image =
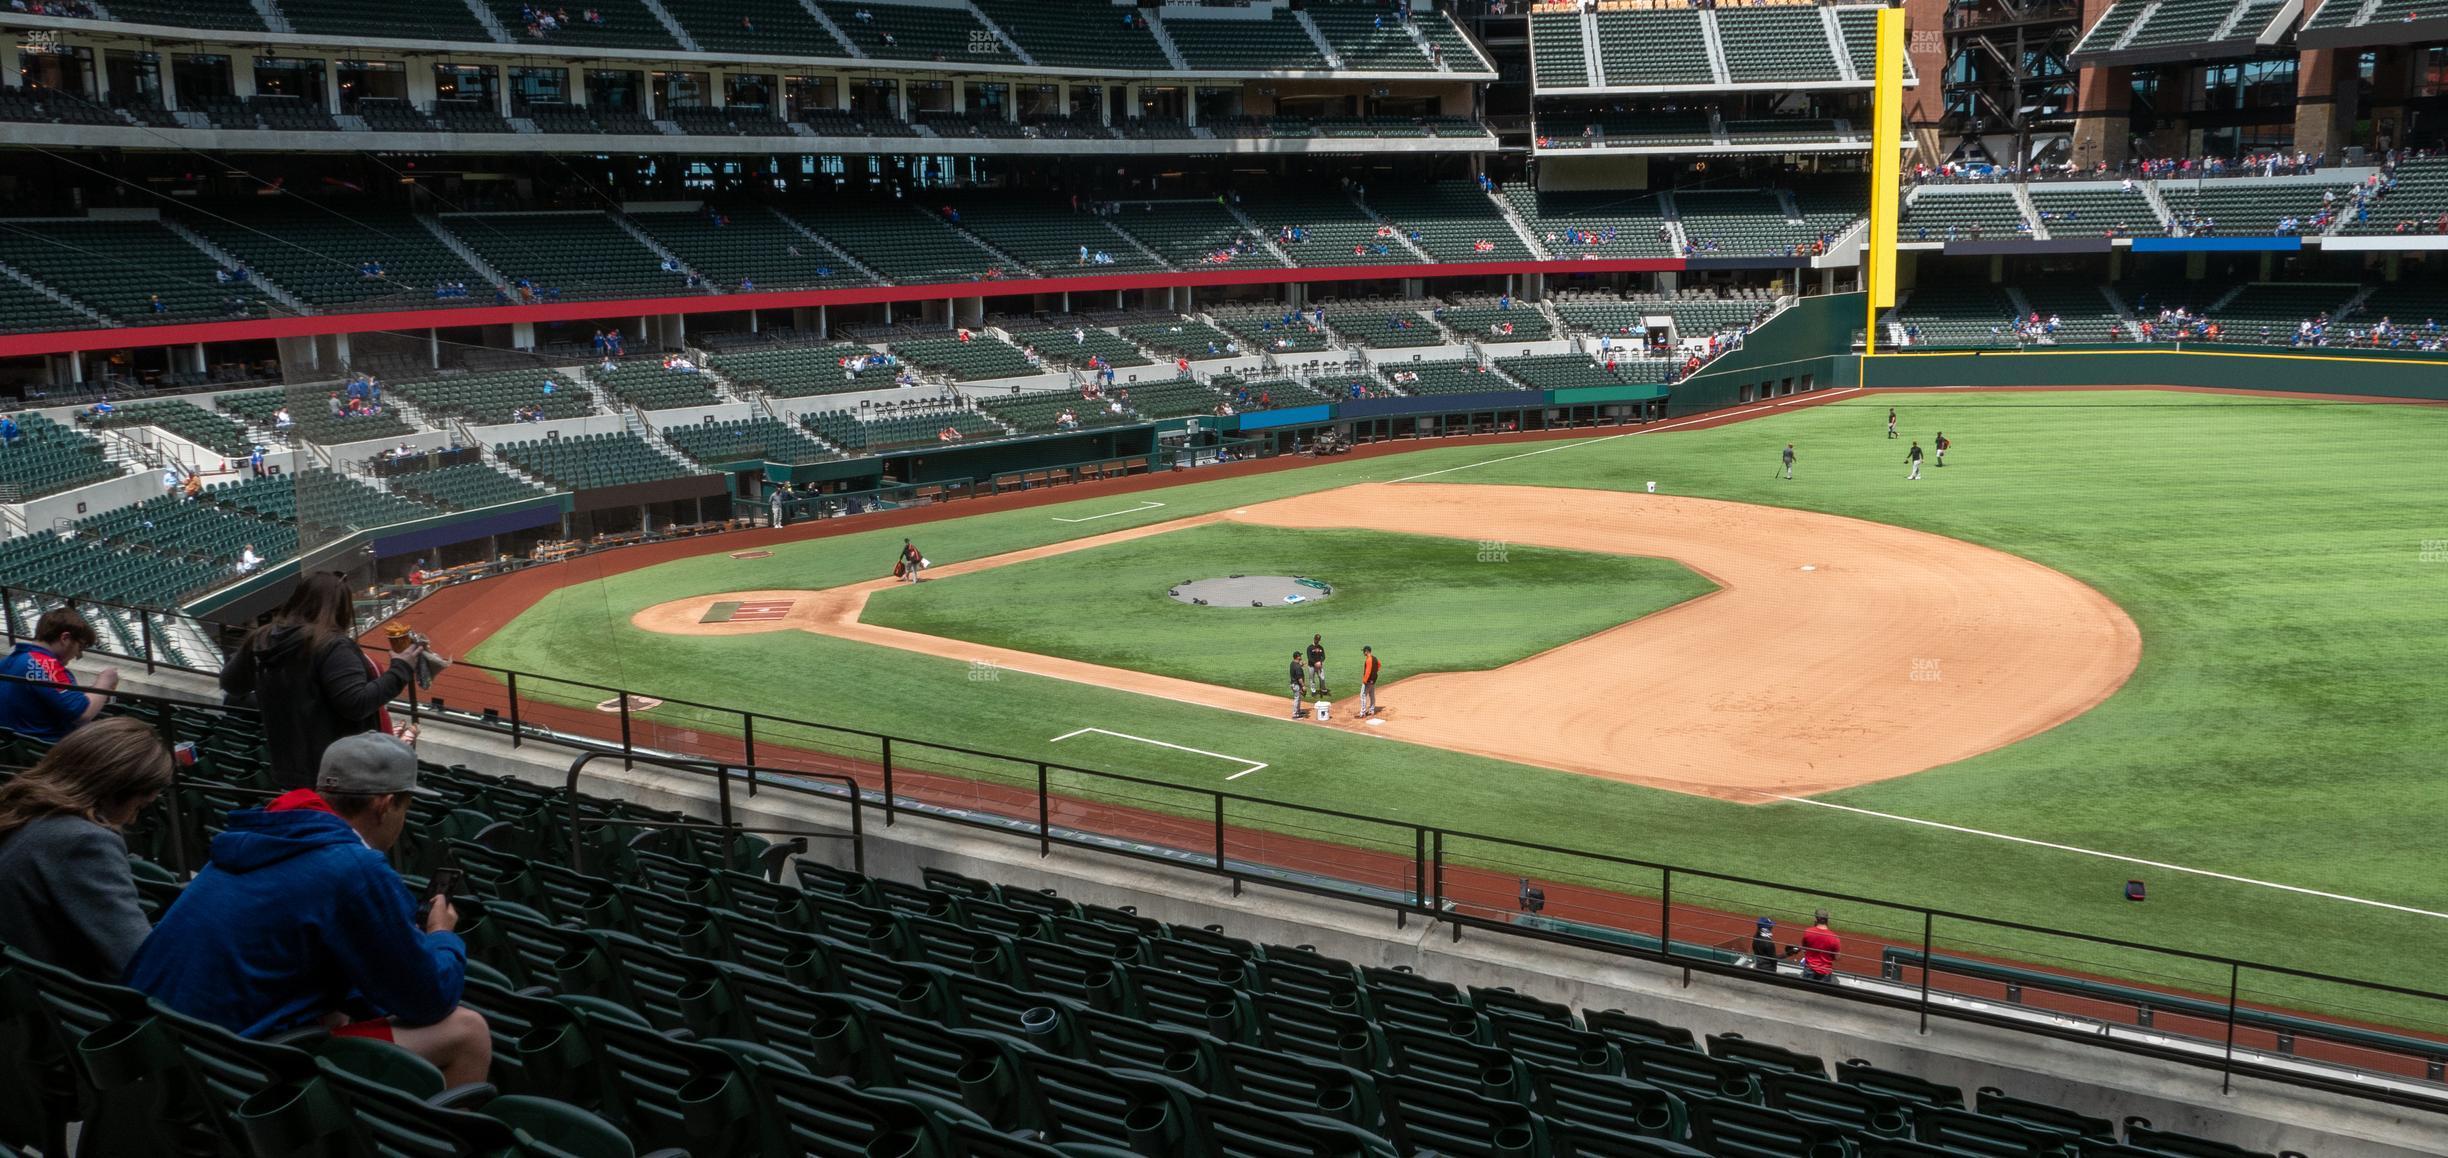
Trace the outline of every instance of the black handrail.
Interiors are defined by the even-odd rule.
[[[863,800],[855,780],[850,776],[783,769],[763,769],[789,776],[840,782],[850,809],[850,833],[844,834],[811,832],[805,829],[743,826],[734,821],[730,786],[736,772],[755,773],[758,769],[608,750],[582,752],[570,765],[564,783],[565,805],[570,833],[570,866],[584,872],[584,852],[581,834],[587,823],[581,816],[578,786],[584,767],[598,759],[620,756],[627,762],[640,762],[697,774],[712,774],[716,782],[718,819],[715,825],[609,817],[596,823],[675,830],[714,830],[735,833],[849,840],[855,870],[865,875]],[[724,845],[725,868],[732,868],[732,846],[727,840]]]

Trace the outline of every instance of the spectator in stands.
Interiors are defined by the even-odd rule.
[[[98,642],[98,636],[90,624],[75,609],[62,607],[45,613],[37,622],[31,640],[19,643],[0,665],[0,677],[11,677],[0,685],[0,728],[38,741],[56,743],[97,715],[120,679],[115,668],[100,672],[84,691],[68,667]]]
[[[0,449],[12,447],[22,436],[22,431],[12,416],[0,415]]]
[[[437,1065],[450,1088],[483,1081],[491,1068],[491,1036],[483,1016],[460,1006],[467,948],[454,931],[458,916],[447,897],[436,896],[423,912],[385,857],[401,835],[419,776],[414,751],[390,736],[362,735],[342,739],[323,754],[314,788],[289,791],[262,808],[232,812],[227,830],[212,840],[208,864],[166,912],[127,970],[128,983],[172,1009],[255,1039],[319,1024],[337,1035],[389,1041]]]
[[[274,784],[288,790],[310,785],[326,751],[338,739],[361,732],[392,730],[384,705],[407,688],[426,649],[420,643],[391,654],[386,668],[377,668],[351,637],[353,596],[337,574],[322,572],[304,578],[271,622],[258,629],[239,645],[220,676],[221,687],[232,702],[257,706],[262,713]]]
[[[1802,935],[1802,963],[1804,979],[1825,983],[1833,981],[1835,964],[1842,948],[1841,938],[1830,928],[1830,914],[1823,908],[1815,911],[1813,923]]]
[[[83,729],[56,744],[34,766],[0,787],[0,940],[37,959],[94,979],[116,981],[152,929],[138,902],[122,831],[173,782],[173,764],[159,737],[142,721],[117,717]]]
[[[247,543],[243,547],[235,568],[236,572],[242,575],[252,573],[264,562],[252,543]]]
[[[151,313],[162,314],[169,312],[169,307],[157,292],[149,295],[148,302]]]

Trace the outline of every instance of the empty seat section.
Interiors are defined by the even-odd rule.
[[[108,6],[109,13],[118,20],[136,23],[246,32],[267,30],[261,14],[248,0],[123,0]]]
[[[742,390],[761,391],[776,397],[801,397],[894,387],[898,369],[888,357],[867,346],[846,343],[813,348],[797,347],[740,350],[711,355],[709,364]]]
[[[1783,7],[1721,8],[1714,13],[1729,80],[1736,83],[1761,83],[1834,82],[1842,80],[1819,9],[1813,6]]]
[[[107,461],[100,441],[31,411],[13,416],[21,432],[18,441],[0,451],[0,502],[17,502],[115,477],[124,473],[120,467]]]
[[[1031,197],[1013,192],[990,197],[966,196],[946,202],[958,215],[957,226],[1024,264],[1052,275],[1156,271],[1165,267],[1111,227],[1099,215],[1078,209],[1057,196]]]
[[[1331,344],[1331,333],[1308,319],[1308,315],[1280,305],[1217,307],[1208,312],[1216,324],[1239,337],[1245,350],[1252,352],[1295,353],[1313,353],[1328,349]]]
[[[1602,11],[1596,17],[1600,51],[1607,85],[1615,86],[1676,85],[1708,85],[1714,78],[1699,12],[1690,8],[1637,11]]]
[[[844,260],[763,208],[741,207],[718,214],[707,212],[631,213],[630,220],[690,268],[725,291],[738,291],[744,280],[757,290],[833,288],[871,284],[870,280]]]
[[[1332,266],[1382,264],[1417,264],[1420,260],[1398,232],[1374,219],[1348,196],[1339,191],[1328,189],[1313,191],[1285,191],[1246,198],[1242,210],[1284,252],[1301,266]],[[1287,240],[1286,231],[1298,229],[1298,235]]]
[[[412,433],[414,429],[390,407],[379,405],[375,413],[345,414],[334,402],[343,396],[337,388],[308,387],[295,389],[272,388],[219,395],[214,402],[218,408],[240,416],[258,428],[319,444],[340,444],[398,437]],[[294,423],[291,429],[283,433],[277,426],[277,413],[286,407]]]
[[[622,298],[690,293],[681,273],[661,269],[662,259],[606,216],[598,213],[513,213],[509,214],[445,214],[440,219],[447,228],[513,284],[525,279],[538,299],[549,300]]]
[[[467,510],[543,497],[552,493],[511,476],[486,463],[469,462],[401,475],[390,480],[393,488],[431,506],[450,511]]]
[[[1501,192],[1548,251],[1558,258],[1569,259],[1585,255],[1603,257],[1674,257],[1675,251],[1667,236],[1658,192],[1543,192],[1523,183],[1504,186]]]
[[[88,420],[88,425],[97,429],[151,426],[225,456],[247,456],[254,445],[243,425],[225,416],[184,401],[164,400],[145,402],[132,402],[116,406],[112,414]]]
[[[589,0],[582,9],[513,0],[482,0],[517,44],[535,47],[549,46],[676,50],[679,46],[656,15],[637,0]],[[552,16],[552,27],[546,27],[542,17]]]
[[[897,284],[974,281],[1002,262],[943,223],[910,205],[890,202],[852,202],[844,201],[795,206],[785,211],[797,222],[819,234],[869,268]]]
[[[1311,39],[1290,13],[1268,10],[1263,19],[1215,17],[1176,6],[1164,18],[1164,27],[1184,60],[1193,70],[1324,70],[1328,64]]]
[[[1430,71],[1434,66],[1406,26],[1383,4],[1360,0],[1311,0],[1305,11],[1348,71]]]
[[[1677,191],[1674,201],[1686,240],[1699,255],[1785,255],[1816,240],[1818,231],[1788,218],[1780,198],[1770,191]]]
[[[206,253],[155,222],[68,218],[45,220],[20,219],[0,225],[0,262],[127,326],[219,320],[237,316],[263,316],[267,307],[260,289],[215,278],[230,273]]]
[[[967,381],[1020,376],[1041,372],[1031,365],[1019,349],[981,333],[976,333],[966,340],[958,338],[904,340],[891,343],[891,352],[914,367],[947,376],[957,381]]]
[[[319,35],[489,43],[494,39],[463,4],[432,4],[421,0],[282,0],[278,7],[294,32]]]
[[[2009,238],[2030,233],[2011,189],[1953,189],[1930,186],[1917,192],[1902,209],[1897,239],[1908,242],[1984,238]]]
[[[659,410],[685,407],[717,405],[724,401],[711,378],[706,373],[670,369],[653,359],[619,363],[609,370],[599,365],[586,370],[590,380],[624,402],[643,410]]]
[[[1368,203],[1423,251],[1439,262],[1516,261],[1534,258],[1491,197],[1472,181],[1443,181],[1423,184],[1401,183],[1368,191]]]
[[[1027,328],[1005,327],[1013,342],[1032,349],[1050,365],[1065,367],[1085,367],[1091,357],[1101,359],[1104,364],[1119,368],[1148,365],[1152,360],[1131,341],[1091,324],[1074,320],[1070,324]]]
[[[1232,356],[1237,342],[1233,335],[1194,319],[1182,318],[1168,321],[1128,325],[1121,328],[1121,333],[1131,341],[1164,357],[1186,358],[1193,361]]]
[[[337,309],[402,309],[489,303],[493,300],[493,285],[412,216],[344,202],[320,202],[291,197],[280,200],[276,211],[252,205],[227,206],[185,219],[187,225],[281,287],[318,307]],[[445,282],[467,287],[467,296],[442,296],[435,291]]]
[[[1145,19],[1132,10],[1100,0],[975,0],[976,6],[1040,66],[1164,70],[1171,66]],[[1133,15],[1127,24],[1125,14]]]
[[[2012,340],[2010,328],[2017,315],[2013,303],[2000,289],[1985,285],[1942,285],[1923,284],[1911,290],[1893,313],[1894,320],[1905,326],[1916,344],[1943,345],[1983,345]]]
[[[2165,232],[2165,224],[2139,187],[2129,192],[2117,187],[2052,188],[2043,184],[2030,185],[2028,194],[2043,227],[2055,238],[2096,237],[2111,229],[2124,236],[2159,236]]]
[[[878,453],[952,441],[974,441],[1008,437],[1009,431],[986,415],[966,410],[931,410],[876,418],[863,418],[846,411],[825,411],[804,415],[801,424],[831,443],[854,453]],[[943,437],[947,429],[959,435],[958,440]]]
[[[1535,83],[1540,89],[1590,86],[1597,81],[1589,75],[1582,22],[1579,12],[1534,12],[1529,16],[1530,42]]]
[[[544,419],[576,418],[598,412],[587,389],[558,372],[539,369],[453,375],[387,384],[386,389],[402,397],[430,417],[459,417],[481,425],[520,421],[520,411],[528,411]]]
[[[1387,364],[1380,367],[1400,392],[1411,395],[1448,395],[1481,393],[1522,389],[1518,384],[1495,372],[1485,364],[1467,360],[1449,360],[1432,362]]]
[[[522,471],[570,490],[615,486],[682,477],[694,473],[662,454],[634,434],[623,433],[587,435],[496,445],[495,452]]]
[[[1284,263],[1262,245],[1230,210],[1210,199],[1182,201],[1126,202],[1105,219],[1133,236],[1178,269],[1194,269],[1221,265],[1279,267]]]
[[[690,36],[706,51],[832,57],[848,55],[842,44],[794,0],[689,0],[665,5]]]
[[[1124,425],[1140,421],[1135,415],[1114,412],[1102,401],[1083,398],[1077,391],[1055,390],[978,399],[979,408],[1014,429],[1024,433],[1051,433],[1064,428],[1057,422],[1067,411],[1076,421],[1076,428]]]
[[[659,431],[668,442],[696,461],[711,468],[746,463],[765,462],[796,465],[831,460],[841,456],[790,426],[768,416],[755,419],[693,423],[665,423]]]
[[[886,59],[964,61],[1010,57],[999,41],[966,8],[907,5],[870,0],[812,0],[831,21],[865,56]]]

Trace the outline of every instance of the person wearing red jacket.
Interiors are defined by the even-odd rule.
[[[1827,983],[1833,982],[1835,964],[1842,948],[1841,938],[1830,928],[1830,914],[1823,908],[1815,911],[1813,924],[1802,934],[1802,960],[1803,974],[1806,980]]]

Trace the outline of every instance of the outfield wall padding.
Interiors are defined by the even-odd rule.
[[[2370,351],[2316,350],[2291,351],[2250,348],[2170,348],[2131,349],[2062,347],[2025,350],[1914,352],[1874,355],[1864,360],[1864,385],[1876,388],[2038,386],[2063,387],[2157,385],[2437,400],[2448,399],[2448,360],[2423,355]]]

